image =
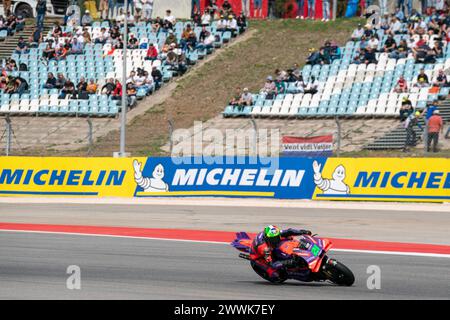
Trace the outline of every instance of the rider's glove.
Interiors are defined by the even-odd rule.
[[[303,230],[304,233],[302,233],[310,236],[312,235],[312,232],[309,230]]]

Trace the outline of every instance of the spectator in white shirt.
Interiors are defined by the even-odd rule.
[[[361,24],[358,24],[358,28],[354,30],[351,36],[351,40],[354,41],[359,41],[364,34],[364,29],[363,29]]]
[[[211,18],[211,13],[209,11],[205,10],[205,12],[203,14],[201,18],[201,22],[202,26],[203,26],[207,25],[206,26],[210,25],[212,17]]]
[[[379,50],[378,49],[379,41],[375,36],[372,36],[370,40],[368,41],[367,46],[375,51]]]
[[[402,23],[396,18],[394,18],[394,21],[391,26],[391,32],[395,34],[399,34],[401,31],[402,27]]]
[[[170,28],[172,28],[176,23],[176,18],[171,14],[171,10],[167,10],[166,12],[166,16],[163,19],[164,23],[166,23],[170,24]]]
[[[153,11],[153,1],[155,0],[140,0],[142,3],[142,19],[143,19],[147,22],[151,19]]]

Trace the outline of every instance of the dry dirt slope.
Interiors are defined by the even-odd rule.
[[[171,118],[176,128],[190,128],[196,120],[205,121],[222,112],[236,86],[249,87],[251,91],[256,92],[263,85],[265,77],[277,68],[286,68],[298,63],[303,65],[309,48],[321,46],[326,39],[333,39],[343,46],[359,20],[352,19],[326,23],[309,21],[289,20],[261,21],[251,22],[250,28],[256,31],[250,39],[227,49],[214,59],[180,81],[172,96],[163,103],[151,109],[145,114],[136,118],[127,128],[127,151],[135,155],[161,155],[167,153],[160,148],[168,141],[168,128],[167,121]],[[95,142],[94,154],[100,156],[108,156],[118,149],[119,134],[116,130]]]

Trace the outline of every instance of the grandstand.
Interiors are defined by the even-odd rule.
[[[79,82],[81,77],[88,79],[95,79],[100,88],[105,84],[105,80],[110,78],[119,79],[122,74],[122,50],[114,50],[112,54],[108,54],[111,50],[111,44],[86,44],[82,54],[74,55],[69,55],[63,60],[51,60],[47,65],[40,59],[47,44],[42,42],[38,48],[31,48],[28,54],[13,54],[11,58],[19,64],[24,62],[28,67],[28,71],[20,71],[12,72],[11,76],[24,78],[29,85],[29,93],[21,94],[1,94],[0,114],[19,115],[23,114],[41,116],[81,116],[100,117],[117,116],[120,108],[116,100],[109,96],[101,93],[90,95],[88,100],[74,99],[59,99],[60,89],[43,89],[48,73],[63,73],[69,79],[75,83]],[[155,33],[151,30],[151,24],[139,23],[129,31],[136,34],[139,40],[139,49],[132,50],[127,65],[128,71],[140,69],[151,70],[154,65],[163,73],[163,82],[168,82],[175,76],[169,65],[163,60],[145,61],[148,43],[156,43],[161,50],[167,35],[166,31]],[[207,30],[218,36],[219,41],[214,44],[215,48],[219,48],[225,43],[229,42],[232,35],[230,31],[217,31],[214,22]],[[196,49],[187,53],[187,57],[193,65],[212,51],[205,49]],[[102,27],[109,28],[109,22],[95,22],[92,27],[86,27],[93,40],[99,34]],[[175,25],[174,32],[178,40],[183,30],[189,22],[179,22]],[[72,35],[75,30],[71,27],[63,27],[63,33]],[[138,90],[137,95],[138,100],[144,98],[147,93],[143,90]],[[64,44],[67,38],[62,36],[58,40],[60,44]],[[202,28],[198,27],[194,30],[198,38]],[[51,39],[51,31],[49,31],[46,40]]]
[[[228,105],[222,113],[225,118],[231,117],[297,119],[333,118],[337,117],[354,119],[363,118],[398,118],[404,97],[408,98],[417,110],[423,110],[431,101],[447,99],[450,88],[446,86],[439,88],[438,92],[430,93],[431,84],[435,82],[440,70],[450,71],[450,46],[444,44],[442,57],[437,57],[433,63],[420,63],[415,60],[412,51],[406,58],[396,59],[390,58],[389,53],[382,51],[388,37],[384,29],[374,29],[379,39],[376,56],[377,63],[355,63],[362,41],[348,41],[344,47],[340,48],[341,56],[328,64],[305,65],[301,70],[303,82],[308,83],[318,79],[317,93],[299,93],[297,83],[285,82],[285,91],[274,96],[267,97],[267,92],[253,93],[253,106]],[[403,129],[394,127],[393,133],[387,133],[384,138],[376,137],[376,142],[364,145],[364,149],[399,149],[403,147],[406,135]],[[403,22],[401,33],[394,36],[396,44],[405,39],[408,43],[417,43],[421,38],[418,34],[408,35],[407,24]],[[417,85],[417,76],[423,68],[430,81],[430,86],[424,87]],[[398,79],[402,76],[408,83],[408,91],[399,93],[395,89]],[[434,48],[435,36],[423,35],[422,39],[426,40],[430,48]],[[450,120],[450,114],[444,105],[443,120]],[[431,22],[431,17],[425,17],[425,23]]]
[[[440,70],[448,70],[450,66],[450,46],[444,46],[443,55],[431,63],[417,63],[411,52],[406,58],[392,59],[387,52],[376,52],[376,63],[355,63],[361,44],[359,40],[346,42],[340,49],[340,54],[328,64],[307,64],[301,68],[303,80],[306,84],[315,77],[318,84],[316,93],[301,93],[297,83],[285,82],[286,90],[270,99],[262,92],[254,92],[252,106],[226,106],[221,115],[208,121],[205,127],[222,129],[250,127],[248,119],[257,119],[258,128],[278,128],[283,135],[311,136],[318,134],[337,134],[335,118],[340,119],[343,128],[341,150],[351,152],[362,149],[373,150],[399,148],[404,143],[405,133],[398,120],[403,100],[407,96],[415,108],[421,110],[431,101],[447,99],[450,87],[441,87],[438,92],[431,93],[429,88],[416,86],[418,72],[423,69],[432,83]],[[48,73],[63,73],[76,84],[82,77],[95,80],[100,89],[108,79],[122,79],[122,50],[113,50],[110,44],[86,44],[82,54],[72,55],[61,61],[52,60],[45,64],[41,59],[46,44],[42,43],[36,48],[32,48],[28,54],[12,55],[13,59],[28,66],[28,71],[14,71],[9,75],[24,78],[29,85],[29,91],[22,94],[0,94],[0,116],[25,116],[14,118],[15,129],[31,128],[20,133],[23,148],[31,147],[39,141],[51,146],[53,141],[45,138],[56,132],[62,137],[57,140],[58,148],[69,149],[82,145],[81,140],[85,140],[87,129],[85,124],[80,125],[79,118],[97,119],[93,124],[96,137],[101,137],[118,128],[117,118],[121,104],[113,97],[99,91],[85,99],[60,98],[61,89],[43,89]],[[149,42],[155,44],[161,53],[169,33],[163,31],[155,32],[149,23],[139,22],[129,30],[138,38],[138,49],[129,49],[128,72],[142,68],[149,71],[154,67],[161,70],[165,84],[178,75],[162,57],[152,61],[145,59]],[[213,47],[219,48],[232,39],[231,31],[217,31],[217,22],[213,21],[206,29],[218,37]],[[214,50],[196,49],[185,53],[191,65],[211,54]],[[96,22],[87,29],[92,39],[96,38],[103,28],[110,29],[110,22]],[[418,36],[409,34],[404,22],[402,32],[394,36],[395,41],[418,42]],[[173,30],[176,38],[180,39],[183,31],[192,21],[176,23]],[[400,93],[394,90],[398,80],[402,75],[408,83],[408,91]],[[379,40],[377,50],[381,51],[388,37],[383,30],[375,30]],[[157,89],[153,86],[149,89],[137,89],[137,97],[140,101]],[[61,32],[70,35],[78,30],[65,26]],[[39,129],[39,119],[44,119],[48,127]],[[45,40],[52,39],[52,32],[48,29]],[[201,27],[194,27],[197,39],[201,31]],[[56,40],[62,45],[68,38],[61,37]],[[71,137],[77,130],[76,140],[81,142],[77,145]],[[426,36],[427,40],[431,46],[435,38]],[[449,121],[449,113],[442,112],[444,119]],[[201,120],[210,119],[209,115]],[[445,111],[446,105],[440,106]],[[167,144],[164,150],[168,153]]]

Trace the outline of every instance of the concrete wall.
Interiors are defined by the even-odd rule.
[[[173,15],[178,19],[189,19],[191,12],[191,0],[155,0],[154,5],[153,18],[158,16],[163,17],[167,9],[171,9]]]

